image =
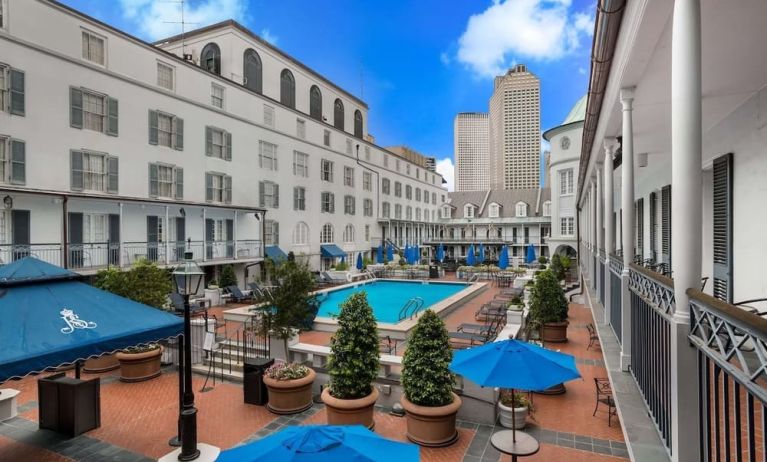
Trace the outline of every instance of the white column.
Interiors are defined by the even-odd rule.
[[[634,173],[632,104],[634,96],[634,87],[621,89],[620,96],[623,117],[622,124],[622,160],[621,164],[622,182],[622,247],[623,251],[622,292],[621,362],[620,360],[621,370],[628,372],[631,360],[630,356],[631,346],[631,316],[629,287],[629,265],[633,262],[634,252]]]
[[[124,237],[123,214],[124,205],[121,201],[118,205],[119,205],[119,256],[118,254],[120,268],[124,266],[124,251],[125,253],[124,244]]]
[[[673,16],[671,82],[672,181],[674,197],[672,203],[672,264],[675,292],[676,307],[671,328],[671,394],[672,460],[676,462],[696,461],[700,459],[698,439],[698,389],[696,380],[689,380],[697,374],[695,349],[690,346],[687,338],[690,328],[689,302],[685,289],[692,287],[699,288],[701,273],[702,219],[701,154],[702,144],[701,67],[701,13],[699,0],[675,0]]]
[[[234,254],[232,258],[237,259],[238,255],[238,247],[237,232],[238,222],[237,224],[238,218],[238,211],[234,209],[233,224],[233,235],[231,238],[233,242],[233,250]]]
[[[202,209],[202,229],[203,233],[202,234],[202,261],[206,261],[207,257],[207,252],[206,229],[206,209],[204,206]],[[263,246],[263,240],[264,236],[261,236],[262,242]],[[262,215],[262,220],[266,218]],[[191,251],[193,249],[188,249]]]
[[[604,237],[604,245],[607,261],[605,268],[605,298],[604,303],[605,313],[605,324],[610,324],[611,294],[611,274],[609,262],[610,255],[615,252],[614,231],[613,174],[613,158],[619,144],[615,138],[606,138],[604,141],[604,168],[603,172],[604,176],[604,226],[605,230]]]
[[[169,262],[169,243],[170,233],[169,235],[170,230],[169,223],[169,207],[166,205],[164,208],[165,215],[164,218],[165,222],[164,223],[164,252],[165,256],[164,259],[166,266]]]
[[[600,291],[603,291],[601,278],[600,277],[600,270],[601,266],[600,259],[604,256],[602,255],[603,249],[603,211],[602,174],[600,165],[597,163],[596,170],[595,194],[596,212],[595,222],[596,234],[596,254],[597,260],[595,270],[595,286],[597,290],[597,299]]]

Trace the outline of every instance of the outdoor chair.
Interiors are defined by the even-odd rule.
[[[475,334],[485,334],[489,333],[494,336],[504,328],[506,324],[506,318],[505,314],[499,314],[496,316],[488,316],[483,324],[475,323],[461,323],[455,331]]]
[[[398,344],[398,339],[393,339],[388,335],[379,337],[379,350],[381,353],[388,354],[396,355],[397,348]]]
[[[499,306],[498,303],[494,304],[491,302],[482,305],[475,313],[475,320],[483,320],[489,317],[494,317],[502,314],[505,315],[507,308],[504,304]]]
[[[593,324],[590,323],[586,325],[589,335],[589,343],[587,347],[587,350],[591,348],[594,344],[599,344],[601,349],[601,347],[600,340]]]
[[[176,292],[168,294],[171,304],[176,312],[184,312],[184,297]],[[205,310],[205,307],[198,302],[190,300],[190,308],[191,312]]]
[[[600,404],[608,406],[608,426],[611,426],[611,419],[613,415],[617,415],[617,411],[609,379],[605,378],[594,378],[596,391],[596,404],[595,409],[592,415],[595,416]]]
[[[451,347],[456,348],[464,348],[476,345],[484,344],[496,337],[499,330],[500,323],[505,316],[498,315],[491,323],[489,327],[483,331],[479,332],[466,332],[460,329],[453,332],[449,332],[449,336]]]
[[[229,300],[236,303],[251,302],[253,298],[253,295],[247,295],[242,292],[236,285],[232,285],[225,288],[226,292],[230,295]]]

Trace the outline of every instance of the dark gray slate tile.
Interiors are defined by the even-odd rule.
[[[618,457],[629,458],[629,454],[627,450],[623,449],[618,449],[613,448],[612,451],[613,455]]]
[[[560,439],[574,441],[574,439],[575,435],[571,433],[561,432],[557,432],[557,438]]]
[[[593,447],[593,452],[601,454],[612,455],[612,451],[611,448],[603,446],[595,445]]]
[[[574,435],[574,441],[578,442],[591,444],[592,442],[592,438],[588,436],[578,435]]]
[[[565,439],[560,439],[558,438],[556,442],[557,445],[560,446],[565,447],[572,448],[576,447],[574,441]]]
[[[467,450],[466,454],[481,457],[489,441],[490,438],[477,435],[472,441]]]
[[[589,443],[585,443],[576,441],[574,444],[575,444],[575,449],[585,450],[586,451],[593,452],[593,446]]]

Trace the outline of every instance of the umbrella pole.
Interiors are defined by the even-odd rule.
[[[512,439],[513,443],[516,443],[516,430],[515,415],[516,413],[514,407],[515,409],[514,398],[514,390],[512,387],[511,391],[512,399]]]

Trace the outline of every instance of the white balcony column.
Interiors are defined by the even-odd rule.
[[[634,160],[632,104],[634,97],[634,87],[620,89],[620,99],[622,107],[622,160],[621,164],[622,182],[622,230],[623,270],[621,276],[622,298],[621,354],[620,366],[622,371],[628,371],[631,363],[630,353],[631,349],[631,317],[629,285],[630,264],[634,257],[634,202]]]
[[[597,163],[596,170],[595,194],[596,212],[596,254],[597,259],[596,261],[595,276],[594,276],[597,293],[603,292],[603,280],[600,276],[601,268],[601,258],[603,258],[603,248],[604,244],[603,239],[603,206],[602,179],[601,166]]]
[[[202,209],[202,262],[206,261],[207,257],[207,251],[206,230],[206,209],[204,206]],[[262,218],[263,220],[263,215]]]
[[[169,245],[170,233],[169,235],[170,230],[169,223],[169,207],[166,205],[164,208],[164,229],[163,227],[164,233],[164,261],[166,265],[169,263],[169,249],[170,251]]]
[[[233,214],[233,236],[231,237],[233,242],[233,251],[234,253],[233,258],[236,259],[238,258],[238,248],[237,233],[237,229],[238,211],[234,209]]]
[[[597,267],[596,258],[598,245],[597,244],[597,200],[596,183],[592,179],[590,189],[590,223],[589,221],[592,249],[590,258],[591,270],[590,275],[593,289],[597,290]]]
[[[610,324],[611,302],[611,286],[610,255],[615,254],[614,214],[613,191],[613,159],[616,151],[619,145],[616,138],[606,138],[604,141],[604,167],[603,171],[604,179],[603,197],[604,203],[603,211],[604,217],[604,247],[606,255],[605,274],[604,307],[605,325]]]
[[[119,240],[118,259],[120,268],[125,266],[124,258],[124,234],[123,215],[124,203],[120,202],[118,203],[119,211]]]
[[[671,400],[672,461],[677,462],[690,462],[700,460],[698,437],[699,408],[697,381],[689,379],[697,375],[696,352],[687,339],[690,329],[689,300],[686,293],[687,287],[699,288],[701,279],[702,217],[702,165],[701,40],[701,11],[700,0],[676,0],[674,4],[672,31],[671,93],[672,179],[674,197],[672,203],[672,261],[676,306],[671,327]]]

